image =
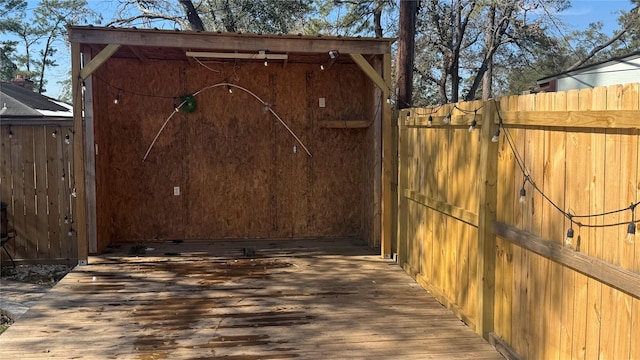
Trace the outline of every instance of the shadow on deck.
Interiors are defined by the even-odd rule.
[[[124,246],[115,253],[90,258],[90,265],[76,268],[0,337],[0,348],[5,358],[176,359],[285,359],[289,358],[312,359],[364,358],[369,359],[503,359],[495,350],[431,297],[393,262],[382,259],[365,246],[352,239],[229,241],[149,244],[145,255],[137,257],[126,255],[130,247]]]

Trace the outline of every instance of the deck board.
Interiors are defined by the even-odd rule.
[[[222,241],[148,244],[154,249],[139,257],[126,256],[128,248],[124,247],[111,254],[90,258],[90,265],[74,269],[0,337],[0,348],[5,358],[130,359],[282,359],[355,358],[378,359],[503,359],[495,349],[472,331],[419,286],[393,262],[381,258],[359,242],[349,239],[314,240]],[[255,256],[243,257],[242,248],[255,248]]]

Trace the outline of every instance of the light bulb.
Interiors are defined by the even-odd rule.
[[[73,187],[71,194],[71,196],[75,198],[76,197],[77,197],[76,189],[74,188]]]
[[[70,144],[70,138],[69,134],[66,134],[65,137],[65,142],[66,144]]]
[[[52,133],[52,137],[55,138],[57,137],[57,130],[54,130]]]
[[[264,64],[265,67],[268,66],[268,61],[269,60],[265,59]]]
[[[64,223],[67,224],[69,224],[69,220],[68,216],[65,215],[64,219]]]
[[[86,91],[86,84],[83,80],[82,85],[82,91]]]
[[[522,204],[526,202],[526,190],[523,186],[520,191],[519,203],[521,203]]]
[[[629,223],[627,232],[626,241],[627,243],[632,244],[635,242],[636,225],[633,221]]]
[[[332,51],[334,50],[330,51],[329,50],[329,55],[331,59],[335,59],[337,56],[337,51]]]
[[[266,103],[264,103],[263,109],[263,113],[265,113],[265,114],[269,112],[271,108],[270,104]]]
[[[227,87],[228,92],[231,94],[233,93],[233,90],[231,86],[229,84]]]
[[[320,67],[321,70],[325,70],[325,68],[324,64],[321,64]]]
[[[573,245],[574,231],[572,227],[570,227],[567,232],[567,234],[565,240],[565,246],[571,248],[573,247]]]
[[[117,105],[119,102],[119,95],[116,95],[113,101],[113,103]]]
[[[451,114],[449,114],[445,116],[442,121],[444,125],[445,124],[449,124],[451,120]]]
[[[73,236],[73,230],[71,227],[68,232],[68,236]]]
[[[13,138],[13,134],[11,130],[8,132],[8,136],[10,140],[11,139]]]
[[[468,130],[471,134],[475,128],[477,124],[476,120],[474,119],[476,118],[474,118],[470,125],[469,129]]]
[[[500,129],[497,129],[497,130],[493,136],[491,140],[491,142],[496,143],[499,141]]]
[[[430,127],[433,125],[433,119],[432,115],[429,115],[428,122],[427,121],[427,126]]]

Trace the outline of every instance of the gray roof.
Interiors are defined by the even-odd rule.
[[[537,80],[537,84],[548,82],[556,79],[574,74],[578,74],[590,70],[595,69],[614,64],[621,63],[640,57],[640,51],[635,51],[631,53],[623,56],[614,57],[609,59],[586,65],[579,67],[569,71],[566,71],[541,78]]]
[[[14,84],[5,82],[0,82],[0,114],[2,120],[15,119],[36,119],[38,120],[51,119],[67,120],[72,119],[71,105],[58,101],[54,99]]]

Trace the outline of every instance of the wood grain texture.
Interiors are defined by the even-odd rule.
[[[387,359],[391,357],[409,359],[503,359],[495,349],[463,324],[391,261],[382,259],[364,243],[350,239],[302,240],[185,242],[181,244],[163,243],[149,244],[154,248],[141,257],[126,256],[127,245],[103,257],[91,257],[89,266],[76,268],[0,337],[0,346],[5,357],[38,358],[45,356],[71,358],[214,358],[218,357],[255,358],[346,359],[350,358]],[[255,250],[255,257],[243,257],[241,249],[249,247]],[[90,330],[92,337],[83,336]]]
[[[374,134],[366,129],[321,128],[322,122],[375,116],[371,111],[373,85],[355,65],[336,64],[330,71],[311,70],[307,65],[289,64],[286,69],[258,64],[216,64],[216,71],[181,63],[113,59],[98,70],[96,86],[102,99],[114,98],[116,89],[122,89],[118,105],[110,101],[97,101],[95,114],[96,140],[100,149],[96,162],[98,223],[102,249],[110,242],[133,242],[157,239],[294,238],[320,236],[361,236],[371,240],[375,218],[375,193],[369,184],[376,159],[369,155]],[[140,161],[147,148],[172,111],[176,96],[196,93],[197,108],[192,114],[180,110],[171,117],[145,162]],[[284,126],[264,106],[270,106],[311,151],[313,156],[308,156]],[[230,95],[225,86],[211,86],[227,82],[237,86]],[[319,97],[325,98],[326,108],[317,107]],[[351,89],[358,89],[359,101],[354,101]],[[173,196],[174,187],[180,187],[180,196]],[[365,209],[374,208],[374,213],[365,216]],[[136,95],[153,93],[158,97]]]

